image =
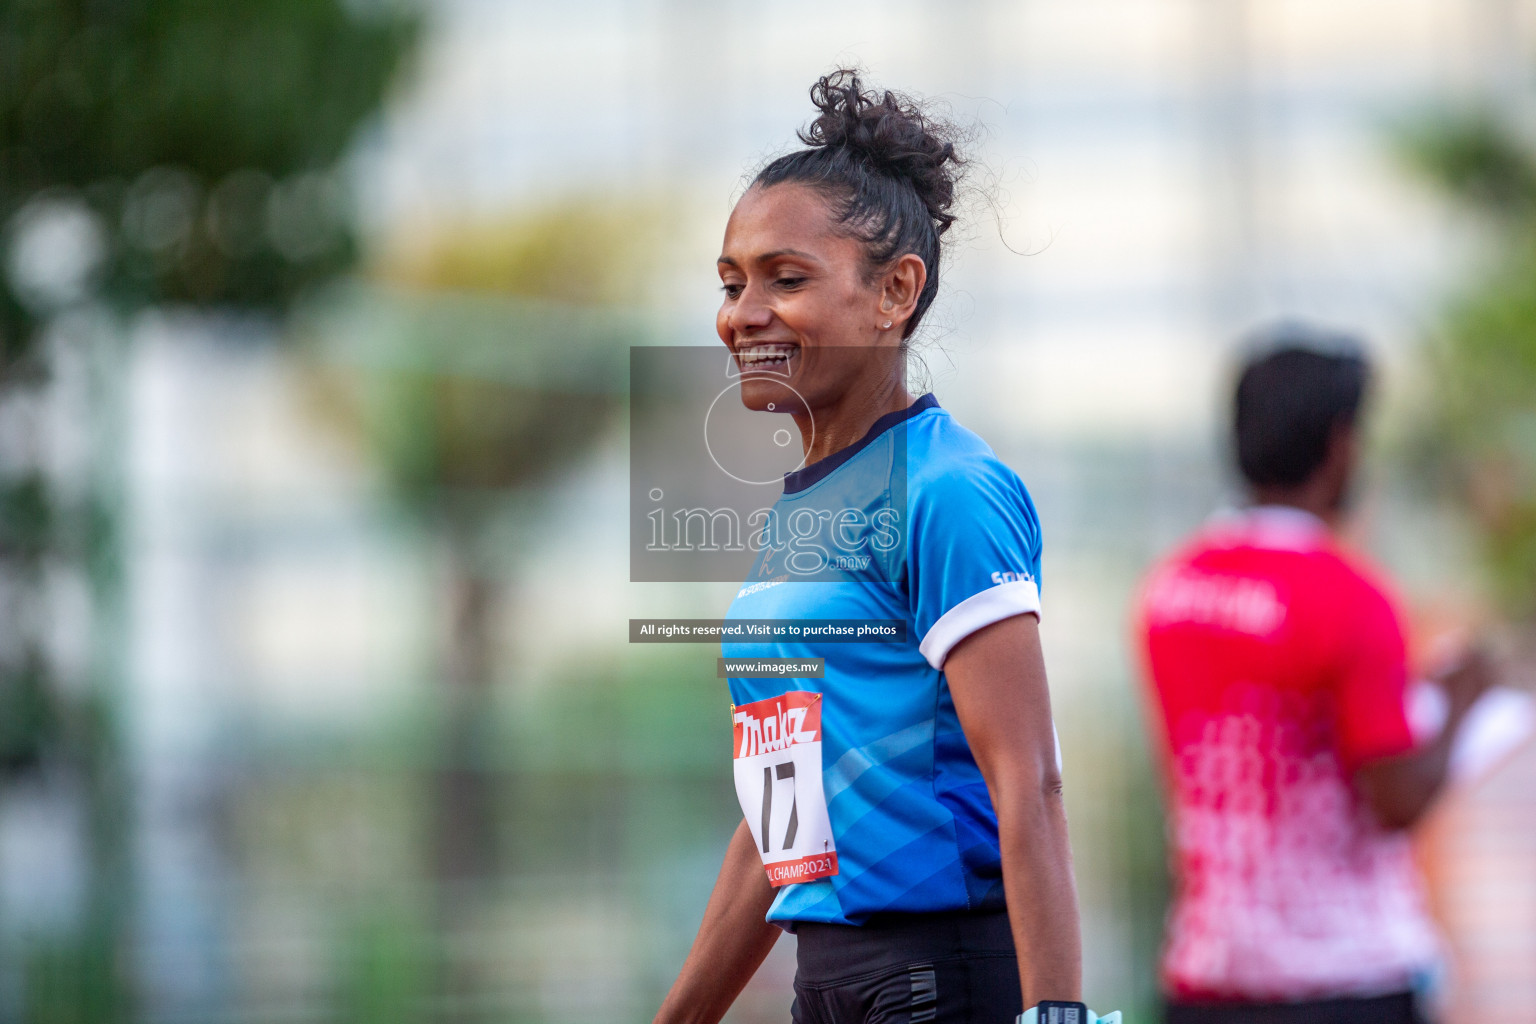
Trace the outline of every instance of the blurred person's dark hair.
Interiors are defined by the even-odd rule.
[[[756,175],[753,185],[804,184],[822,193],[832,204],[835,220],[864,244],[871,272],[906,254],[917,254],[925,264],[928,277],[903,336],[909,338],[932,303],[939,285],[941,238],[956,218],[952,212],[962,158],[956,149],[958,130],[934,116],[909,97],[889,91],[865,90],[857,71],[844,68],[822,77],[810,88],[811,100],[821,113],[797,136],[809,147],[774,159]]]
[[[1361,344],[1353,336],[1286,322],[1249,337],[1249,355],[1237,383],[1234,407],[1234,435],[1238,467],[1248,483],[1254,487],[1299,486],[1314,474],[1327,458],[1330,440],[1336,430],[1356,423],[1370,377],[1370,367]]]

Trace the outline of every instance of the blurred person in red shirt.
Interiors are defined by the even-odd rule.
[[[1137,623],[1169,797],[1171,863],[1176,878],[1160,971],[1169,1024],[1394,1024],[1421,1021],[1415,993],[1436,965],[1439,947],[1405,831],[1425,812],[1446,776],[1451,745],[1468,709],[1490,680],[1484,659],[1473,655],[1439,677],[1450,709],[1438,737],[1416,745],[1406,706],[1409,673],[1401,615],[1380,577],[1336,539],[1358,458],[1358,416],[1371,371],[1357,344],[1293,326],[1275,331],[1241,374],[1235,398],[1235,456],[1252,498],[1251,507],[1216,518],[1152,571],[1140,597]]]

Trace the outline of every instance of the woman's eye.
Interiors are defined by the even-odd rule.
[[[738,284],[724,284],[722,290],[726,296],[733,299],[739,297],[742,290],[742,285]]]
[[[805,277],[782,277],[775,282],[781,287],[788,288],[793,288],[798,286],[804,282]]]

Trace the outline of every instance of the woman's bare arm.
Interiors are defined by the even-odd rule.
[[[1064,803],[1037,619],[1031,615],[1018,615],[978,630],[954,647],[944,666],[960,721],[989,790],[998,818],[1005,890],[1018,957],[1024,1006],[1029,1007],[1045,999],[1076,1001],[1081,999],[1081,938]]]
[[[782,930],[764,920],[774,895],[749,829],[743,820],[733,835],[697,936],[678,976],[655,1018],[656,1024],[716,1024],[724,1015],[776,942]]]

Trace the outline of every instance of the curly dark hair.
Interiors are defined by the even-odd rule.
[[[867,266],[872,273],[911,252],[925,263],[928,277],[902,337],[909,338],[934,300],[939,284],[941,237],[957,218],[951,209],[963,160],[956,148],[957,130],[950,124],[934,117],[912,98],[890,91],[866,90],[857,70],[842,68],[820,78],[810,89],[811,100],[820,113],[797,137],[809,147],[776,158],[758,173],[753,185],[804,184],[817,190],[830,202],[835,220],[865,245]]]

